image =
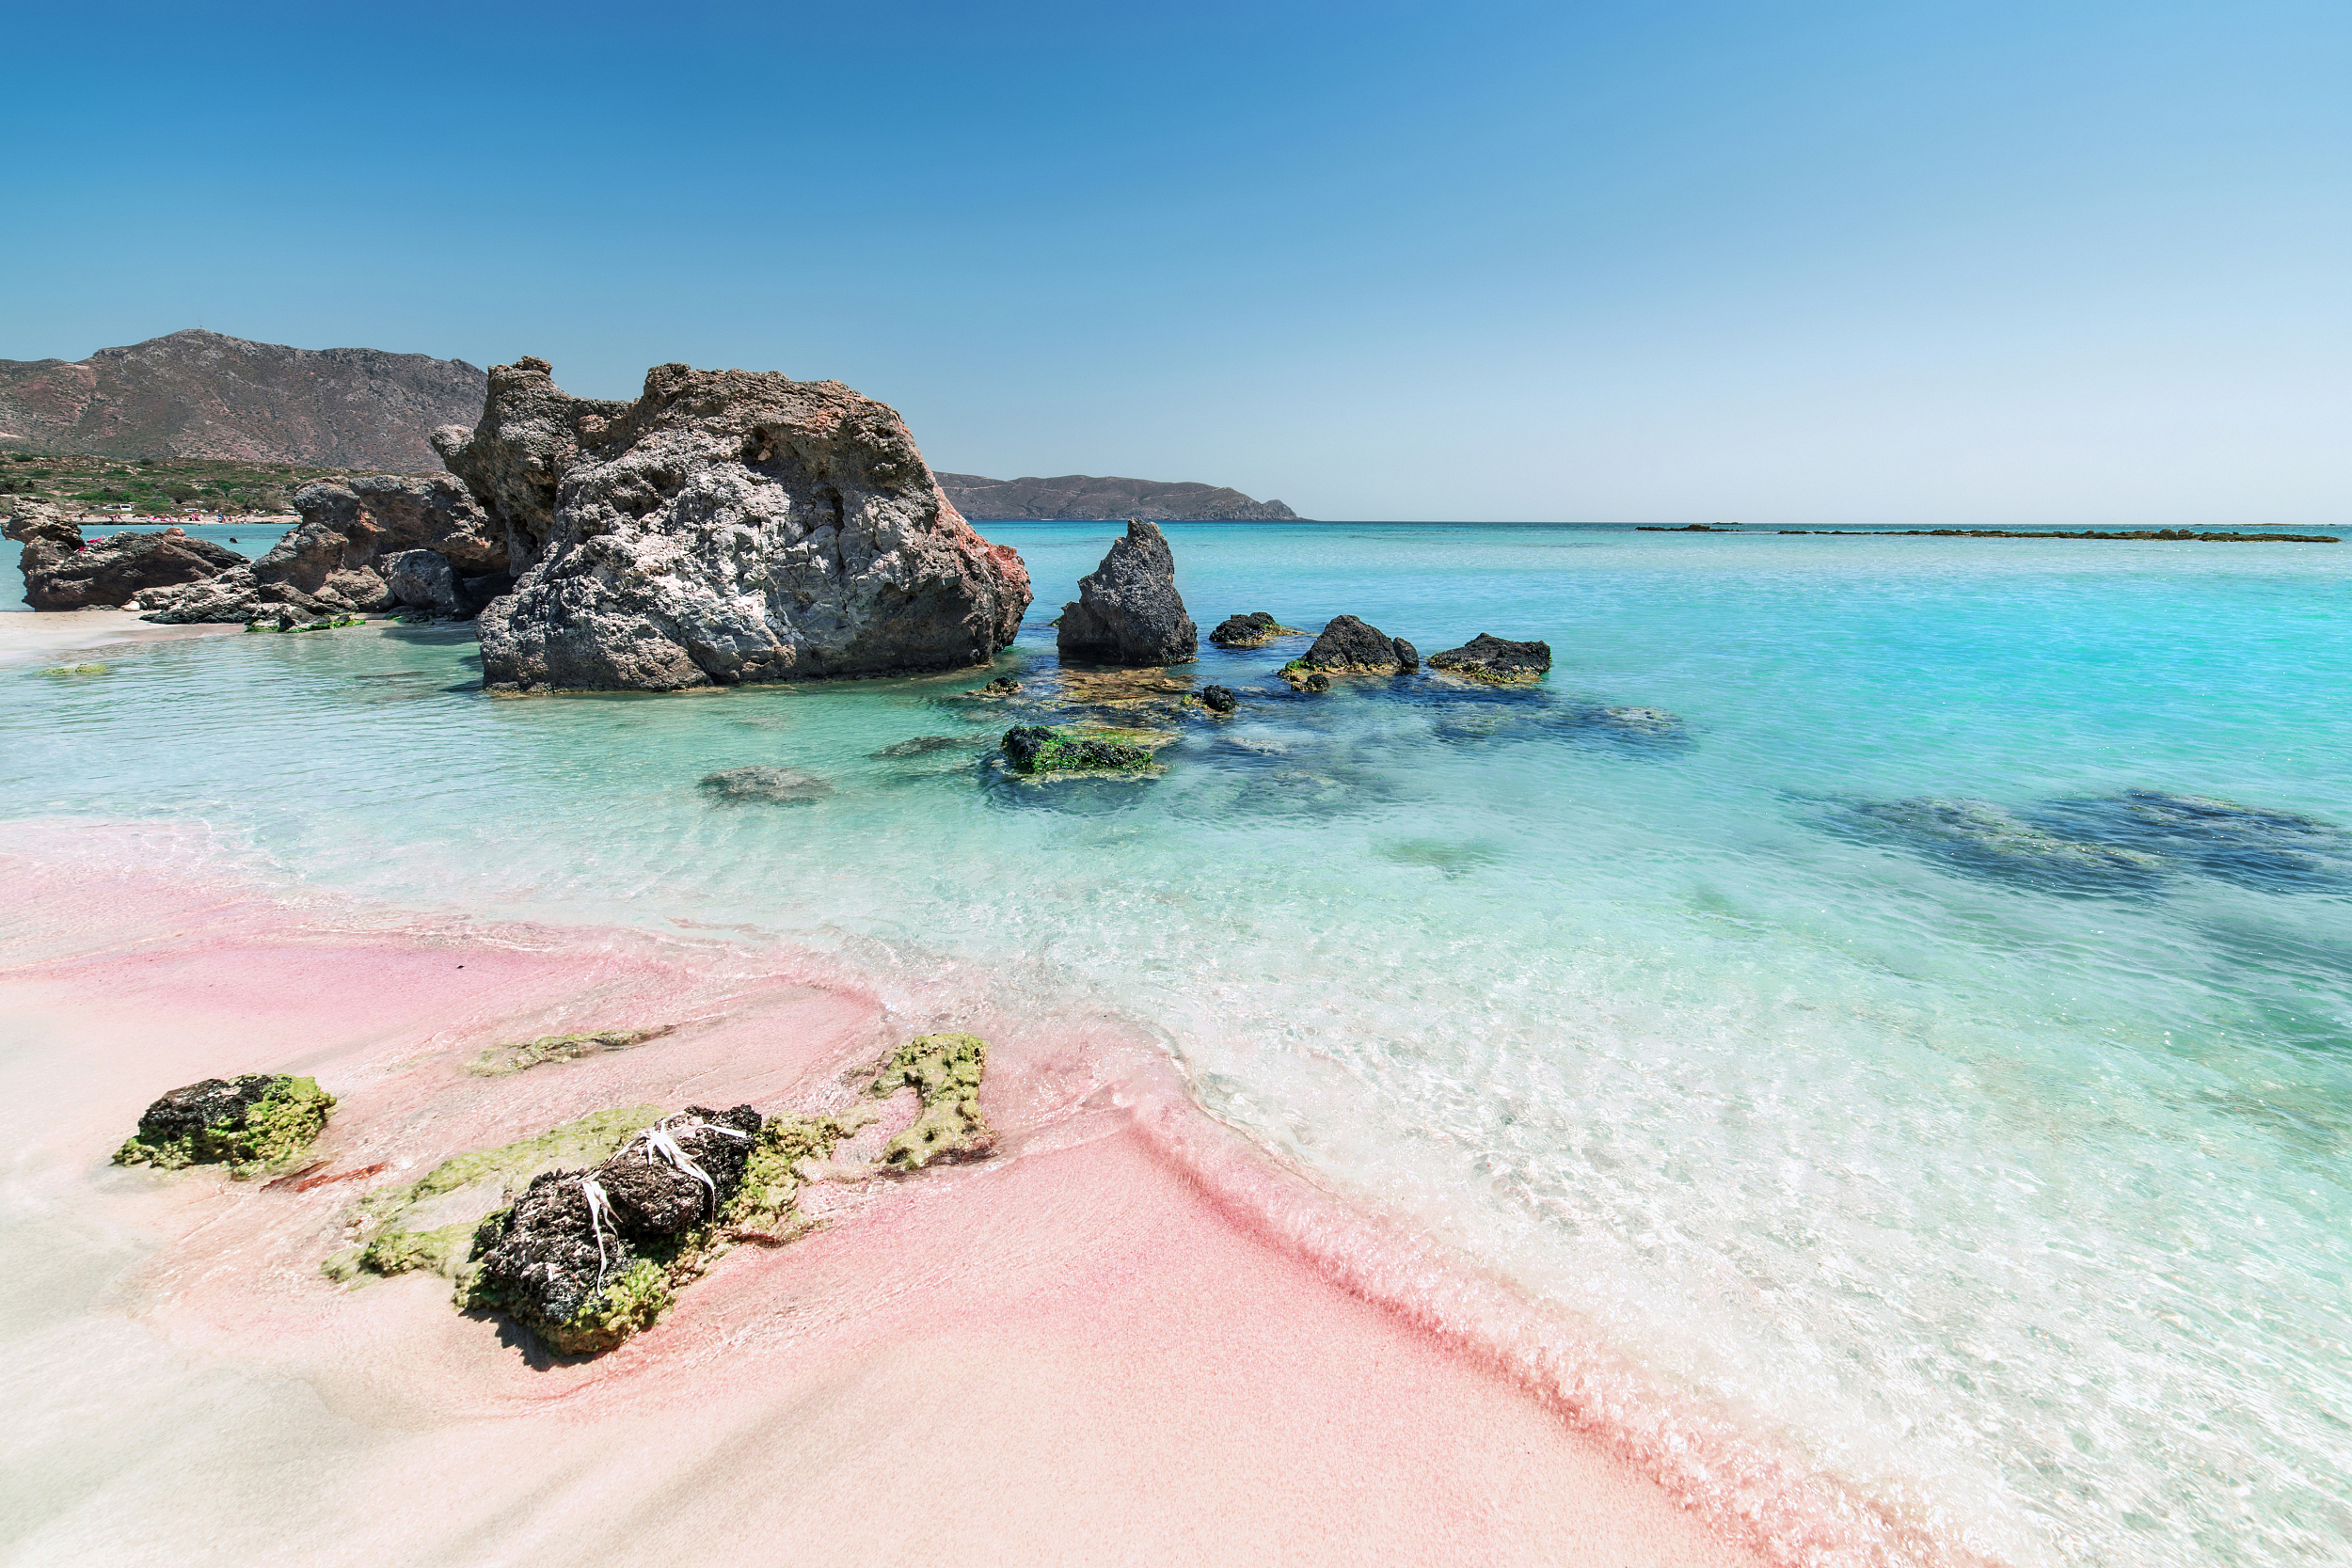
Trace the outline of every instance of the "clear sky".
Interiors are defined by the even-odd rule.
[[[491,362],[539,354],[575,392],[628,396],[659,360],[836,377],[899,408],[936,467],[1007,477],[1075,471],[1226,483],[1319,517],[2172,524],[2352,523],[2352,8],[2343,0],[1500,4],[673,4],[135,5],[89,0],[14,9],[0,111],[0,357],[73,357],[192,325],[300,346],[364,345]]]

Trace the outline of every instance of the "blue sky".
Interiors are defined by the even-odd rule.
[[[2352,7],[2327,3],[1467,4],[617,6],[156,6],[98,3],[18,9],[0,138],[0,357],[73,356],[192,325],[305,346],[359,344],[492,362],[537,353],[575,392],[626,396],[659,360],[837,377],[898,407],[937,467],[1002,475],[1081,471],[1226,483],[1323,517],[2260,524],[2352,523]]]

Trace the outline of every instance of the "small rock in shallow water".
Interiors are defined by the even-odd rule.
[[[1369,673],[1407,673],[1418,669],[1421,661],[1413,645],[1402,638],[1391,638],[1354,615],[1334,616],[1302,658],[1284,668],[1283,673],[1295,684],[1304,684],[1306,672]]]
[[[1431,668],[1468,678],[1494,682],[1521,682],[1538,679],[1551,668],[1552,657],[1547,641],[1515,641],[1482,633],[1461,647],[1434,654],[1428,661]]]
[[[1232,648],[1253,648],[1263,646],[1281,637],[1302,635],[1297,629],[1281,625],[1274,616],[1265,612],[1249,612],[1229,616],[1209,634],[1209,641],[1215,645]]]
[[[1017,726],[1007,732],[1001,743],[1007,759],[1015,769],[1025,773],[1046,772],[1122,770],[1147,767],[1152,760],[1151,750],[1120,738],[1076,735],[1042,726]]]
[[[1202,688],[1200,696],[1202,705],[1211,710],[1219,713],[1230,713],[1236,710],[1238,704],[1237,695],[1230,689],[1217,684]]]
[[[976,737],[968,736],[922,736],[885,747],[869,754],[875,760],[897,760],[931,754],[943,751],[973,748],[982,743]]]
[[[719,771],[703,778],[698,786],[723,802],[795,805],[810,804],[834,793],[831,784],[800,770],[770,767],[747,767]]]

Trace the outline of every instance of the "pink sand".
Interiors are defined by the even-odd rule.
[[[0,1106],[10,1293],[0,1298],[0,1397],[13,1412],[0,1518],[23,1560],[590,1563],[713,1552],[755,1562],[1070,1562],[1724,1564],[1766,1561],[1733,1510],[1708,1525],[1610,1442],[1462,1340],[1368,1299],[1361,1279],[1286,1239],[1281,1212],[1325,1212],[1329,1203],[1188,1108],[1149,1053],[1107,1029],[1042,1028],[933,981],[897,983],[889,995],[809,955],[511,928],[415,927],[321,901],[299,907],[189,879],[185,844],[8,829],[0,859],[12,896],[0,924]],[[446,1281],[416,1275],[343,1290],[320,1275],[345,1207],[369,1184],[412,1180],[439,1159],[612,1104],[752,1101],[772,1111],[833,1099],[888,1043],[937,1027],[968,1027],[994,1043],[984,1103],[1004,1142],[991,1161],[835,1192],[830,1227],[790,1246],[734,1250],[653,1330],[594,1362],[551,1363],[507,1325],[454,1312]],[[104,1164],[154,1093],[199,1077],[268,1069],[312,1073],[342,1101],[318,1153],[342,1170],[385,1161],[382,1176],[300,1193]],[[560,1030],[680,1023],[638,1049],[490,1079],[462,1069],[485,1046]]]

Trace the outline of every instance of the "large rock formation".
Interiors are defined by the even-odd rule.
[[[64,518],[53,505],[29,503],[0,531],[24,546],[20,558],[27,602],[34,610],[73,610],[87,608],[113,608],[175,585],[199,583],[243,565],[246,558],[228,548],[191,537],[176,527],[160,532],[122,532],[85,545],[79,523]]]
[[[1130,519],[1125,536],[1115,542],[1094,573],[1080,579],[1080,599],[1065,605],[1059,621],[1058,651],[1065,660],[1138,667],[1188,662],[1198,656],[1198,633],[1174,585],[1172,551],[1154,523]]]
[[[282,606],[308,614],[383,610],[405,603],[443,613],[468,613],[489,591],[502,585],[507,560],[504,533],[463,484],[449,476],[380,475],[308,484],[294,499],[303,521],[249,567],[234,556],[235,567],[201,583],[143,595],[150,620],[171,623],[240,621]],[[420,586],[412,598],[394,590],[392,559],[426,550],[444,560],[453,594],[445,600],[426,581],[444,573],[410,560],[404,580]]]
[[[584,429],[601,436],[630,405],[625,402],[576,398],[555,388],[548,361],[524,356],[512,365],[491,367],[487,394],[479,423],[470,429],[455,423],[434,431],[431,442],[447,466],[499,518],[507,536],[508,569],[519,576],[541,559],[553,531],[560,480],[580,459]]]
[[[1127,478],[1078,475],[1003,481],[976,475],[941,473],[936,476],[951,500],[966,517],[982,520],[1106,520],[1125,518],[1214,521],[1250,520],[1297,520],[1295,513],[1279,499],[1259,502],[1232,488],[1185,482],[1153,482]]]
[[[984,542],[946,499],[897,413],[836,382],[795,382],[780,374],[660,366],[648,372],[643,396],[627,405],[572,399],[555,388],[542,360],[494,369],[490,404],[470,437],[445,432],[437,439],[453,469],[471,484],[518,551],[538,551],[528,572],[481,616],[485,683],[493,689],[661,689],[958,668],[985,661],[1012,640],[1031,593],[1017,553]]]
[[[100,350],[86,360],[0,361],[0,428],[19,450],[96,453],[119,457],[215,458],[352,468],[429,471],[436,466],[427,433],[451,420],[469,417],[485,396],[485,372],[467,362],[367,349],[310,350],[255,342],[194,328],[130,346]]]

